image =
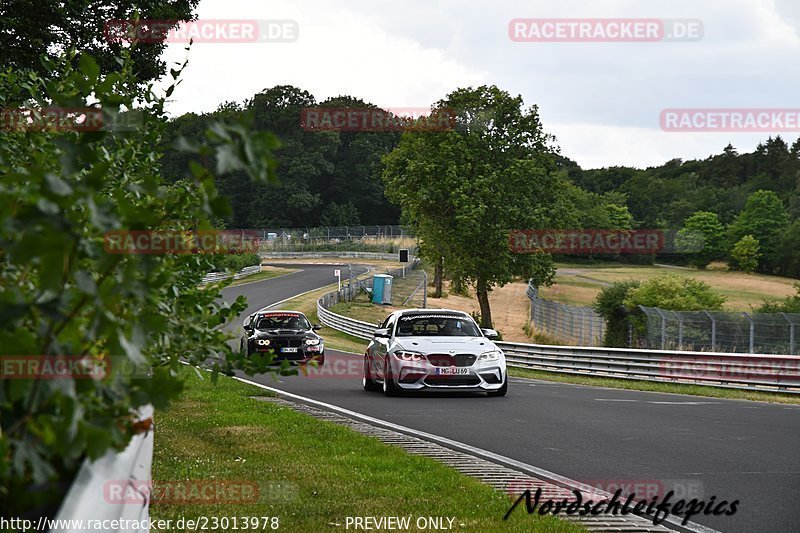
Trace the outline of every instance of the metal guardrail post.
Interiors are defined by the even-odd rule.
[[[783,317],[789,324],[789,354],[795,354],[795,324],[789,318],[785,313],[780,313]]]

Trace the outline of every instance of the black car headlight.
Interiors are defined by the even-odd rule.
[[[272,342],[268,339],[257,339],[256,342],[257,345],[262,346],[269,346],[271,343]]]

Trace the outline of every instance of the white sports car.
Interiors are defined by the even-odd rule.
[[[504,354],[490,339],[497,337],[497,332],[490,329],[480,329],[470,315],[460,311],[441,309],[414,309],[393,312],[376,330],[364,356],[363,386],[366,391],[382,391],[387,395],[397,395],[405,391],[428,389],[470,390],[485,391],[491,396],[503,396],[507,393],[508,379]]]

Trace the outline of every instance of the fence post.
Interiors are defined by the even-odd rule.
[[[683,315],[679,312],[677,313],[679,322],[678,345],[678,350],[682,349],[683,345],[683,331],[684,333],[683,324]]]
[[[795,325],[789,318],[785,313],[780,313],[789,324],[789,355],[794,355],[795,349]]]
[[[707,310],[702,312],[708,317],[711,322],[711,344],[712,350],[716,350],[716,321],[714,317]]]
[[[586,318],[586,314],[585,309],[581,308],[580,311],[581,315],[580,336],[580,341],[579,341],[581,346],[585,346],[585,334],[586,326],[585,328]]]
[[[749,333],[749,353],[752,354],[754,353],[754,323],[749,313],[743,312],[742,314],[747,318],[750,324]]]
[[[428,277],[426,272],[423,268],[422,270],[423,276],[424,277],[423,284],[423,308],[427,308],[427,297]]]
[[[661,350],[665,350],[666,330],[666,320],[665,316],[658,307],[654,308],[661,318]]]

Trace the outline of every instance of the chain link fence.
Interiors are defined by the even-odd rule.
[[[354,226],[287,228],[280,227],[236,230],[226,230],[230,232],[241,231],[243,236],[258,240],[260,252],[338,252],[342,251],[359,252],[396,253],[399,249],[410,249],[414,255],[416,248],[416,236],[406,228],[398,225],[379,226]]]
[[[563,342],[578,346],[602,346],[605,329],[605,320],[590,307],[573,306],[539,298],[537,288],[529,285],[527,294],[531,301],[531,323],[534,327],[550,336]]]
[[[646,318],[645,334],[638,341],[642,347],[652,349],[667,349],[729,352],[800,355],[800,314],[780,313],[755,313],[708,311],[671,311],[655,308],[639,306]]]
[[[673,311],[650,307],[640,306],[641,315],[629,314],[629,347],[660,350],[764,354],[800,355],[800,314],[790,313],[759,313],[708,311]],[[539,298],[537,288],[529,285],[527,294],[531,301],[531,324],[540,331],[562,342],[578,346],[602,346],[606,325],[604,319],[591,308],[564,304]]]

